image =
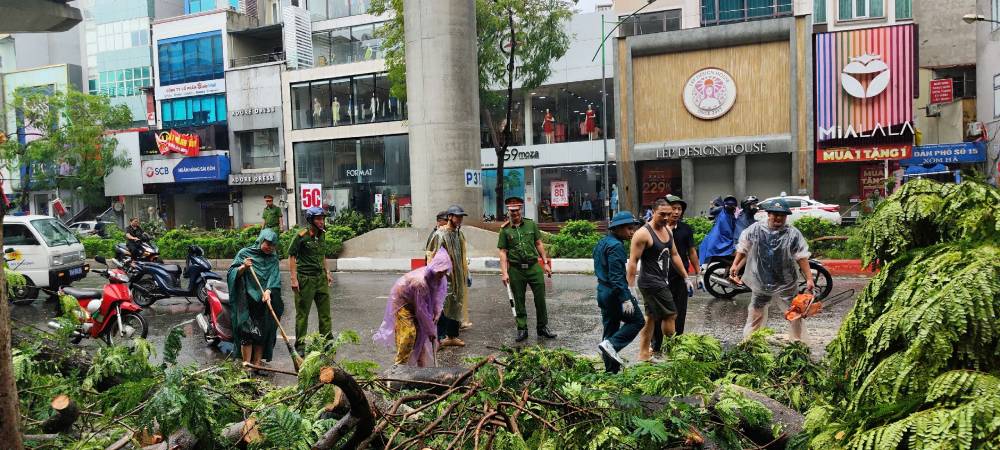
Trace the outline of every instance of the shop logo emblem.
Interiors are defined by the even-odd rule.
[[[850,58],[850,63],[844,67],[840,76],[842,85],[845,91],[853,97],[861,99],[873,98],[884,92],[888,86],[890,79],[890,70],[880,55],[866,53],[858,57]],[[867,88],[863,85],[863,81],[867,81]]]
[[[737,92],[735,81],[727,72],[717,68],[707,68],[697,72],[688,79],[683,92],[683,98],[686,109],[693,115],[701,119],[710,120],[718,118],[726,114],[735,103]]]

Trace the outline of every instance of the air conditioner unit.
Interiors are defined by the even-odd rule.
[[[941,104],[928,104],[926,108],[926,117],[940,117],[941,113]]]
[[[973,138],[982,136],[983,131],[983,127],[984,127],[982,122],[970,122],[967,127],[966,132],[966,137],[973,137]]]

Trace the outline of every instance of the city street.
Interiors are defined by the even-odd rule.
[[[345,345],[337,356],[341,358],[376,361],[383,369],[392,364],[392,352],[372,343],[370,337],[381,321],[390,287],[399,274],[353,273],[335,273],[333,291],[333,332],[352,329],[362,337],[361,345]],[[567,348],[586,355],[596,356],[601,333],[600,315],[595,300],[595,278],[589,275],[555,275],[547,284],[547,300],[552,330],[560,336],[553,340],[538,340],[533,328],[534,312],[529,300],[529,338],[524,344]],[[514,327],[505,292],[497,275],[477,274],[470,292],[470,314],[473,327],[461,334],[467,345],[463,348],[445,348],[438,353],[439,365],[461,365],[464,358],[495,353],[501,347],[514,345]],[[197,300],[165,299],[142,312],[150,325],[149,338],[159,352],[170,327],[181,325],[186,336],[180,362],[204,365],[223,358],[218,350],[206,346],[201,331],[193,319],[201,308]],[[749,295],[745,294],[732,301],[714,299],[699,290],[689,304],[686,332],[713,334],[727,346],[740,341]],[[806,321],[807,336],[814,355],[823,355],[825,347],[836,333],[843,317],[853,304],[851,298]],[[27,323],[43,328],[51,315],[52,304],[39,299],[32,306],[12,307],[15,326]],[[859,292],[867,282],[867,278],[835,278],[833,294],[849,289]],[[294,333],[294,310],[291,292],[287,290],[282,293],[287,310],[281,322],[288,333]],[[770,326],[781,334],[788,328],[782,316],[785,307],[774,305],[771,310]],[[291,361],[280,337],[275,349],[275,366],[291,370]],[[75,285],[79,287],[99,287],[103,279],[93,274]],[[638,350],[635,343],[622,352],[626,359],[634,360]],[[316,329],[316,310],[311,313],[310,332]],[[87,339],[82,345],[97,347],[103,344]],[[275,382],[288,384],[293,378],[281,376]],[[288,284],[287,273],[283,273],[283,282]]]

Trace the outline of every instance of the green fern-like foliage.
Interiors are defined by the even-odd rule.
[[[184,331],[180,326],[171,328],[165,341],[164,340],[163,357],[163,367],[170,365],[175,365],[178,357],[182,348],[182,339],[184,336]]]
[[[149,360],[153,353],[153,349],[150,343],[143,339],[135,339],[135,345],[130,347],[120,346],[114,346],[101,348],[95,357],[83,383],[85,388],[91,388],[103,379],[116,376],[124,379],[141,378],[155,372]]]
[[[27,282],[24,276],[11,270],[5,266],[4,271],[8,297],[14,296],[15,291],[20,288],[25,286]]]
[[[828,350],[831,386],[828,398],[808,412],[806,428],[811,436],[810,448],[995,448],[1000,445],[994,414],[999,400],[984,391],[995,388],[1000,366],[1000,217],[1000,190],[978,182],[946,185],[924,180],[909,183],[881,204],[861,228],[866,243],[865,260],[882,262],[881,270],[867,285]]]
[[[259,421],[258,426],[263,437],[262,441],[251,445],[252,449],[273,449],[308,450],[314,442],[334,424],[335,420],[329,419],[324,419],[313,421],[303,417],[299,412],[290,409],[282,404],[266,411]]]

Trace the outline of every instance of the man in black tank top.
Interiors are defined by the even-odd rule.
[[[639,361],[649,361],[652,357],[650,344],[653,332],[653,324],[659,320],[664,336],[669,337],[675,335],[675,321],[678,309],[671,295],[667,280],[666,264],[671,263],[684,280],[688,277],[687,272],[674,244],[672,234],[667,225],[668,219],[674,210],[665,199],[658,199],[654,205],[652,221],[639,229],[632,238],[627,274],[629,285],[637,285],[642,295],[645,308],[645,324],[640,333]],[[641,270],[637,267],[642,260]]]

